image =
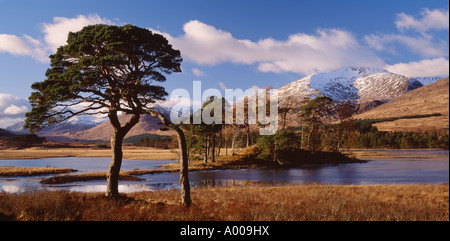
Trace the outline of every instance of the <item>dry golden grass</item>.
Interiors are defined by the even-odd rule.
[[[84,148],[55,148],[33,147],[34,148],[18,149],[10,149],[0,150],[0,159],[37,159],[41,158],[64,157],[112,157],[111,149],[105,148],[101,149],[92,147]],[[141,147],[131,147],[124,146],[124,159],[131,160],[178,160],[179,158],[177,151],[168,149],[160,149]]]
[[[98,193],[72,193],[64,191],[42,192],[15,194],[0,193],[0,214],[4,219],[21,220],[148,220],[160,221],[186,220],[193,221],[198,220],[211,221],[230,220],[255,221],[287,221],[295,220],[302,221],[342,221],[346,220],[357,221],[390,221],[405,220],[412,221],[449,220],[449,184],[440,185],[386,185],[364,186],[306,185],[265,187],[232,187],[196,188],[192,190],[193,205],[189,208],[181,207],[179,190],[166,190],[162,191],[134,193],[118,200],[110,200]]]
[[[437,131],[444,131],[449,129],[449,115],[442,115],[444,116],[422,118],[408,119],[401,119],[394,121],[384,122],[373,124],[379,131],[400,132],[411,132],[409,131],[415,132],[422,133],[426,131],[428,132]]]
[[[74,172],[77,170],[65,168],[50,168],[42,167],[44,168],[24,167],[17,167],[5,166],[1,166],[0,169],[0,176],[6,177],[21,176],[30,176],[48,174],[56,174]]]
[[[401,149],[394,152],[385,152],[373,150],[374,151],[357,151],[349,150],[343,151],[344,154],[355,158],[363,160],[372,159],[383,159],[387,158],[391,159],[408,158],[410,159],[415,158],[422,158],[420,159],[427,158],[448,158],[448,156],[444,157],[440,155],[436,155],[440,149],[436,149],[436,153],[429,152],[433,150],[427,149],[423,152],[420,152],[420,149]],[[412,153],[406,151],[413,150],[416,151]],[[384,149],[387,150],[393,150],[391,149]]]
[[[58,184],[74,182],[86,181],[99,180],[107,180],[107,173],[105,172],[93,172],[89,173],[73,174],[59,175],[55,176],[41,180],[40,183],[43,184]],[[141,181],[145,179],[142,179],[130,174],[130,171],[121,171],[119,175],[119,180],[136,181]]]

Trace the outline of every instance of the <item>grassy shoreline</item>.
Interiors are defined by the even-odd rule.
[[[76,146],[74,147],[36,147],[21,149],[6,149],[0,150],[0,159],[38,159],[60,157],[112,157],[111,149],[107,148],[98,148],[94,146]],[[146,147],[123,146],[124,157],[122,158],[129,160],[178,160],[178,151],[171,149],[161,149]]]
[[[40,168],[32,167],[20,167],[4,166],[0,166],[0,177],[8,177],[29,176],[43,175],[52,174],[57,174],[75,172],[78,171],[73,169],[67,168],[52,168],[44,167]]]
[[[297,185],[275,186],[195,188],[191,192],[193,203],[190,209],[180,205],[179,190],[164,190],[152,192],[142,192],[128,194],[117,200],[107,199],[103,193],[80,193],[64,191],[40,191],[17,194],[0,193],[0,218],[7,220],[20,220],[24,221],[39,220],[120,221],[301,221],[449,221],[449,184],[439,185],[369,185],[365,186],[339,185]]]
[[[43,147],[36,147],[21,149],[0,149],[0,159],[38,159],[60,157],[111,157],[111,150],[108,148],[99,148],[91,144],[86,146],[81,144],[77,146]],[[179,160],[178,149],[162,149],[147,147],[140,147],[125,145],[123,147],[124,159],[131,160]],[[370,157],[375,156],[380,156],[382,157],[391,155],[388,153],[381,153],[376,151],[398,151],[398,152],[414,150],[420,150],[429,151],[430,149],[347,149],[341,151],[344,153],[348,153],[357,156],[361,152],[371,152]],[[224,155],[225,151],[222,147],[221,153]],[[437,151],[441,150],[443,149],[431,149]],[[238,148],[238,152],[244,150]]]

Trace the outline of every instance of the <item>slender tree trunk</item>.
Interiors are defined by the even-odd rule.
[[[300,145],[300,149],[304,149],[304,126],[302,123],[302,127],[300,128],[302,128],[301,133],[302,131]]]
[[[234,153],[235,147],[235,140],[237,136],[237,131],[235,131],[233,135],[232,142],[231,151],[231,155],[235,155],[235,151]]]
[[[216,157],[219,157],[220,155],[220,153],[222,145],[222,131],[219,132],[218,141],[218,145],[217,143],[218,149]]]
[[[310,151],[315,151],[316,147],[315,149],[315,140],[314,140],[316,132],[316,125],[314,124],[313,123],[310,127],[310,129],[308,139],[308,147]]]
[[[225,140],[225,154],[227,157],[228,153],[228,137],[226,137]]]
[[[204,159],[204,163],[207,163],[208,161],[208,138],[205,138],[205,148]]]
[[[190,190],[190,186],[188,174],[189,173],[188,168],[188,159],[186,141],[184,133],[179,127],[174,127],[178,137],[178,143],[180,151],[180,176],[181,198],[181,202],[188,207],[190,207],[191,203]]]
[[[190,185],[188,175],[189,172],[188,167],[188,161],[187,147],[185,135],[183,131],[180,127],[173,124],[160,113],[149,111],[148,114],[159,118],[163,124],[170,128],[175,130],[177,134],[178,139],[178,143],[180,151],[180,175],[181,197],[181,202],[189,208],[192,202],[190,194]]]
[[[213,133],[212,138],[212,145],[211,149],[212,147],[212,152],[209,153],[212,153],[212,162],[215,162],[215,154],[216,142],[215,138],[216,139],[215,133]]]
[[[246,130],[246,140],[247,138],[246,142],[246,146],[248,149],[249,145],[249,140],[250,142],[249,137],[249,131],[250,133],[249,129],[249,125],[247,125]]]

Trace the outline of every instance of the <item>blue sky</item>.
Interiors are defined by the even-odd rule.
[[[311,73],[331,71],[343,66],[354,65],[385,68],[393,72],[409,76],[448,75],[449,41],[449,2],[442,0],[364,0],[336,0],[292,1],[287,0],[267,1],[233,1],[177,0],[155,1],[49,1],[0,0],[0,119],[21,117],[28,107],[26,99],[31,93],[30,85],[34,82],[44,80],[44,74],[49,65],[47,57],[61,44],[66,33],[87,24],[103,23],[123,25],[131,24],[163,33],[175,47],[181,50],[183,58],[183,73],[171,75],[164,85],[169,93],[176,88],[192,89],[192,80],[201,80],[203,88],[246,88],[271,86],[278,88]]]

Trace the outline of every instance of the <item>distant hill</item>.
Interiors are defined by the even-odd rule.
[[[375,119],[397,117],[439,113],[443,116],[439,116],[411,119],[402,119],[394,121],[375,124],[380,131],[411,131],[416,132],[431,131],[435,130],[440,131],[448,131],[449,127],[449,77],[443,79],[422,87],[406,93],[393,99],[388,102],[366,112],[353,117],[356,119]]]
[[[141,115],[139,123],[134,126],[126,136],[126,138],[143,134],[171,135],[174,135],[175,133],[168,131],[161,131],[162,124],[160,122],[159,118],[148,116],[150,115]],[[100,140],[109,141],[113,133],[113,128],[109,121],[103,123],[89,129],[66,135],[68,137],[74,140]],[[131,116],[125,115],[119,116],[119,121],[123,124],[127,122]]]
[[[47,140],[61,142],[85,141],[94,142],[102,142],[109,141],[113,133],[113,128],[108,119],[100,116],[76,116],[68,121],[51,126],[46,127],[36,134],[40,136],[45,136]],[[125,138],[143,134],[172,135],[176,134],[169,131],[160,131],[161,126],[160,121],[158,118],[147,115],[141,115],[140,122],[133,128],[131,130]],[[8,123],[5,129],[10,132],[17,134],[26,134],[30,131],[23,129],[24,121],[19,121],[15,123]],[[130,117],[125,115],[119,116],[119,121],[123,124],[127,122]],[[163,107],[158,107],[157,110],[166,115],[169,113],[170,109]]]
[[[0,130],[0,138],[3,137],[11,137],[15,135],[5,130],[1,129]]]

